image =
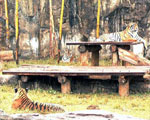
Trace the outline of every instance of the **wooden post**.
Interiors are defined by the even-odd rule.
[[[91,66],[99,66],[99,51],[101,50],[101,46],[99,45],[95,46],[89,46],[88,49],[89,52],[92,52],[92,55]]]
[[[86,52],[82,53],[80,53],[80,62],[81,66],[88,66],[89,65],[88,60],[88,54],[89,54],[87,50]]]
[[[92,51],[92,55],[91,66],[99,66],[99,50],[95,50],[97,51]]]
[[[117,46],[113,45],[111,46],[112,54],[112,65],[117,66],[119,63],[119,58],[118,53]]]
[[[62,0],[61,12],[60,21],[59,33],[59,37],[58,48],[58,61],[57,61],[59,65],[60,59],[60,54],[61,46],[62,32],[62,26],[63,20],[64,6],[64,0]]]
[[[78,50],[80,53],[80,62],[81,66],[88,66],[88,57],[89,59],[88,54],[89,54],[86,46],[82,45],[81,44],[78,48]]]
[[[28,78],[29,80],[28,76],[20,76],[21,81],[24,82],[28,82]]]
[[[53,56],[52,55],[52,40],[53,42],[52,37],[52,33],[53,35],[52,30],[52,0],[49,0],[49,11],[50,9],[49,13],[50,11],[49,16],[50,19],[49,20],[50,25],[49,23],[50,27],[49,25],[50,29],[48,30],[50,30],[50,34],[49,47],[49,57]]]
[[[18,58],[19,50],[19,24],[18,11],[18,5],[19,3],[18,2],[20,1],[16,0],[16,4],[15,2],[16,6],[15,11],[15,26],[16,40],[16,64],[19,64],[19,56]]]
[[[59,76],[58,78],[58,82],[61,83],[61,92],[65,94],[72,92],[71,91],[71,82],[67,77],[63,76]]]
[[[123,97],[130,95],[129,94],[129,79],[125,78],[125,76],[119,76],[119,80],[118,78],[119,84],[119,95]]]
[[[7,42],[9,42],[9,22],[8,13],[8,9],[7,0],[5,0],[5,12],[6,24],[6,45],[10,44],[8,43]]]
[[[97,18],[97,25],[96,38],[99,38],[99,32],[100,20],[100,2],[102,1],[98,0],[98,5]]]

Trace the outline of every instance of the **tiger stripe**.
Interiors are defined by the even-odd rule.
[[[17,98],[13,100],[12,107],[14,109],[20,109],[24,110],[26,109],[33,110],[37,110],[43,112],[65,112],[65,111],[62,106],[55,104],[42,103],[34,102],[29,99],[27,95],[27,92],[22,88],[20,88],[16,94],[17,94]]]
[[[139,42],[143,42],[144,47],[147,48],[146,43],[146,41],[138,35],[138,29],[139,31],[138,26],[138,24],[131,22],[124,31],[111,33],[107,34],[105,34],[101,35],[98,39],[96,39],[97,42],[101,42],[103,41],[105,42],[110,41],[123,42],[121,41],[126,42],[134,42],[138,41]]]

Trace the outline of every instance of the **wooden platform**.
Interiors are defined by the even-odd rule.
[[[142,43],[140,42],[120,42],[110,41],[108,42],[67,42],[66,45],[134,45]]]
[[[58,82],[61,83],[61,92],[64,93],[70,93],[71,91],[71,76],[87,76],[91,78],[92,76],[96,76],[97,79],[101,79],[101,76],[111,76],[113,75],[118,76],[119,88],[119,95],[122,96],[128,96],[129,94],[129,81],[135,76],[144,76],[147,71],[150,71],[150,66],[109,66],[105,67],[99,66],[59,66],[41,65],[24,65],[17,68],[12,68],[7,70],[3,70],[3,74],[6,74],[17,75],[21,76],[21,80],[24,82],[27,81],[28,77],[26,77],[31,75],[42,76],[49,76],[58,77]]]
[[[135,76],[144,75],[149,69],[150,71],[150,66],[109,66],[105,67],[99,66],[59,66],[41,65],[24,65],[17,68],[12,68],[7,70],[3,70],[3,74],[20,75],[37,75],[60,76],[60,75],[65,76],[81,76],[98,75],[118,75]]]

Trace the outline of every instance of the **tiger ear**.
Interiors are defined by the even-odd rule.
[[[18,89],[16,88],[14,90],[16,94],[18,91]]]
[[[26,90],[26,93],[28,93],[28,88],[24,89]]]

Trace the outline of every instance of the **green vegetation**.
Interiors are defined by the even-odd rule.
[[[28,96],[34,101],[36,101],[44,103],[51,103],[60,104],[64,106],[67,111],[73,111],[86,110],[88,106],[92,105],[96,105],[99,106],[100,109],[118,113],[123,114],[130,115],[141,118],[150,119],[150,94],[147,93],[143,94],[130,95],[129,97],[121,97],[117,95],[119,94],[104,94],[106,93],[98,94],[62,94],[53,90],[49,89],[50,90],[37,89],[35,90],[29,90]],[[0,88],[0,109],[1,109],[8,113],[20,113],[35,112],[37,111],[19,110],[12,110],[11,107],[12,102],[14,95],[14,86],[4,85],[3,84]]]
[[[20,60],[20,62],[18,66],[16,65],[15,61],[3,62],[3,69],[15,68],[21,65],[26,64],[38,64],[53,65],[58,65],[69,66],[73,65],[78,66],[81,64],[78,62],[66,63],[60,62],[60,64],[58,64],[56,58],[55,60],[53,59],[46,59],[42,60],[44,59],[40,59],[38,60]],[[111,64],[111,60],[100,60],[100,65],[105,66],[110,66]]]
[[[137,94],[131,95],[128,97],[121,97],[116,93],[107,94],[103,93],[99,94],[90,94],[92,93],[86,94],[73,94],[75,93],[69,94],[62,94],[58,92],[51,89],[47,90],[39,89],[35,89],[37,90],[29,90],[28,96],[34,101],[36,101],[44,103],[51,103],[60,104],[64,106],[67,111],[73,111],[86,110],[88,106],[93,105],[94,105],[98,106],[101,110],[105,110],[122,114],[130,115],[141,118],[150,119],[150,93]],[[21,113],[36,112],[38,111],[19,110],[15,110],[11,109],[11,106],[14,95],[14,90],[15,86],[11,85],[1,85],[0,88],[0,109],[4,110],[7,113],[11,113],[9,114],[16,113]],[[39,64],[58,65],[56,60],[51,60],[48,59],[44,60],[20,60],[20,65],[25,64]],[[3,69],[9,69],[7,68],[17,67],[14,61],[10,62],[4,62],[3,65]],[[99,62],[102,65],[111,65],[111,61],[107,60],[103,60]],[[78,63],[61,63],[59,65],[81,65]]]

